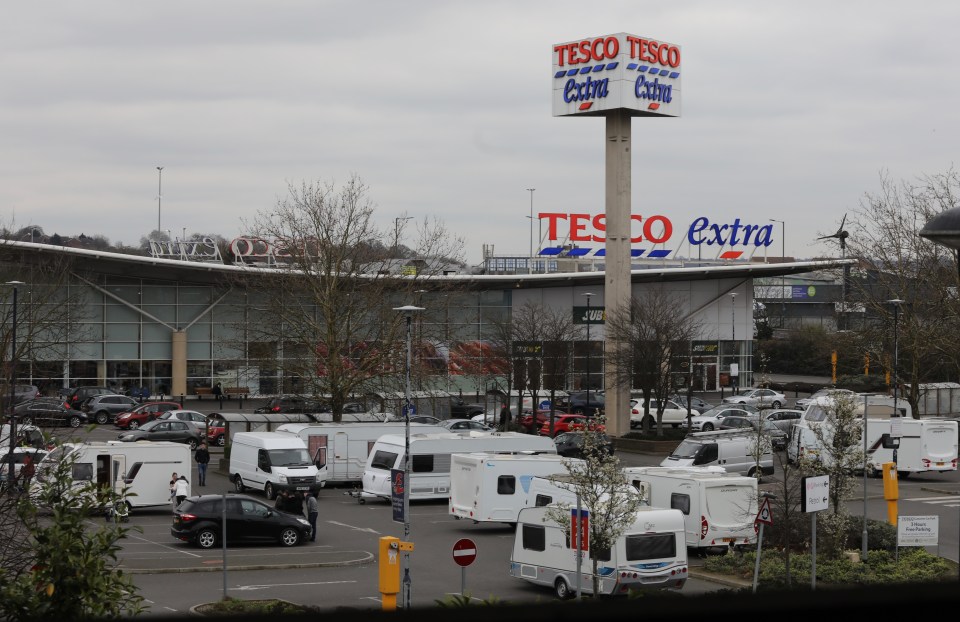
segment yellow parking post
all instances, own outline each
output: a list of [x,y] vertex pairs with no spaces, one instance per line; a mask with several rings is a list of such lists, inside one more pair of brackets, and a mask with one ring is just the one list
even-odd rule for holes
[[397,595],[400,591],[400,581],[399,538],[387,536],[379,538],[379,590],[381,594],[382,610],[387,611],[395,611],[397,604]]
[[888,521],[891,525],[896,526],[898,521],[898,507],[897,503],[898,497],[898,486],[897,465],[893,462],[887,462],[882,465],[883,471],[883,479],[884,497],[887,502]]

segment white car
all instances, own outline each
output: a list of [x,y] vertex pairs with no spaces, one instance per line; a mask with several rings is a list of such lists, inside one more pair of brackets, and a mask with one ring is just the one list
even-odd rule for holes
[[784,394],[765,388],[746,389],[742,394],[727,397],[722,400],[723,404],[731,405],[736,404],[744,404],[760,408],[772,408],[779,409],[786,403],[787,399]]
[[[662,423],[665,425],[670,425],[675,428],[680,426],[686,419],[687,415],[687,410],[672,400],[666,400],[664,404],[664,411],[662,417]],[[642,427],[644,412],[644,404],[642,400],[638,399],[630,399],[630,405],[631,409],[630,414],[630,424],[631,428],[638,428]],[[651,423],[651,427],[655,424],[657,415],[658,400],[650,400],[649,415],[653,421]]]
[[173,410],[160,414],[156,420],[177,420],[187,422],[196,428],[204,428],[207,422],[207,418],[204,414],[191,410]]
[[818,398],[822,397],[845,396],[853,397],[857,394],[853,391],[847,389],[827,388],[822,388],[808,397],[797,399],[795,403],[795,408],[799,410],[805,410],[808,405],[817,401]]
[[[720,405],[709,410],[701,414],[693,416],[691,420],[691,431],[696,432],[717,430],[725,416],[731,416],[744,417],[750,419],[754,419],[759,416],[750,408],[741,408],[735,405]],[[686,426],[686,419],[682,425]]]

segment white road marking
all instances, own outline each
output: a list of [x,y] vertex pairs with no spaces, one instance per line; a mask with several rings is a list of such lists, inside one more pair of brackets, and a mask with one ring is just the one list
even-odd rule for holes
[[960,497],[954,495],[949,497],[941,496],[932,497],[914,498],[906,498],[902,500],[904,501],[960,501]]
[[331,581],[329,582],[288,583],[266,584],[237,586],[228,589],[238,591],[250,591],[263,589],[267,589],[275,587],[306,586],[327,585],[354,583],[357,581]]
[[128,535],[128,539],[129,538],[133,540],[138,540],[144,543],[155,544],[153,545],[159,546],[167,550],[186,555],[199,558],[204,556],[198,554],[192,553],[181,548],[179,549],[175,548],[171,546],[145,539],[138,536],[134,536]]
[[371,528],[366,528],[358,527],[336,521],[326,521],[327,523],[336,525],[352,529],[358,531],[370,533],[379,535],[379,532]]

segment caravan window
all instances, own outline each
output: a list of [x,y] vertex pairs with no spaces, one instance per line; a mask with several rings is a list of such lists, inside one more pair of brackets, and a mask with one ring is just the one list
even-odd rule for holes
[[535,500],[535,507],[543,507],[549,505],[552,501],[552,497],[547,495],[537,494]]
[[388,470],[393,468],[397,461],[399,454],[382,450],[376,451],[371,462],[371,468]]
[[821,422],[827,418],[827,412],[817,405],[811,405],[803,416],[806,421]]
[[685,515],[689,515],[690,511],[690,496],[686,494],[676,493],[671,493],[671,501],[670,508],[680,510]]
[[632,535],[626,536],[626,557],[628,561],[641,561],[676,557],[676,539],[674,534]]
[[516,477],[504,475],[498,477],[497,489],[497,493],[503,495],[513,495],[516,491]]
[[434,471],[434,457],[431,453],[427,455],[412,455],[412,472],[417,473],[429,473]]
[[74,463],[72,466],[72,476],[75,481],[93,481],[93,463]]
[[125,478],[125,483],[129,484],[133,482],[142,466],[143,462],[136,462],[131,468],[128,472]]
[[546,547],[545,544],[545,535],[546,529],[542,526],[524,524],[522,530],[522,545],[525,550],[544,551]]
[[611,559],[611,555],[612,555],[610,547],[600,550],[594,549],[591,545],[590,550],[590,558],[595,560],[609,562]]

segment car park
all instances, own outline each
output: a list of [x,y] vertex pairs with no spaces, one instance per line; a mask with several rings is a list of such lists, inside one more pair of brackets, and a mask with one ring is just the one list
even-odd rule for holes
[[126,412],[137,406],[138,402],[130,397],[119,395],[98,395],[90,398],[84,402],[81,408],[94,421],[98,424],[103,425],[115,420],[116,416],[121,413]]
[[118,439],[125,442],[148,441],[168,441],[188,444],[194,450],[202,440],[201,431],[190,422],[178,420],[165,420],[157,419],[143,425],[137,429],[123,432],[118,435]]
[[206,426],[207,418],[204,414],[191,410],[184,410],[178,409],[165,412],[157,416],[156,420],[176,420],[186,422],[198,428],[202,428]]
[[[582,431],[569,431],[557,435],[554,439],[558,454],[565,457],[580,458],[584,458],[584,439],[585,433]],[[607,455],[613,455],[614,451],[614,447],[612,439],[605,434],[599,433],[590,433],[596,435],[595,443],[600,448],[601,452]]]
[[[650,427],[655,425],[658,417],[657,412],[659,404],[658,400],[651,399],[649,405],[649,415],[645,415],[645,405],[642,399],[630,399],[630,424],[631,428],[639,428],[643,426],[645,416],[650,416]],[[681,406],[672,400],[665,400],[664,407],[661,420],[664,425],[669,425],[676,428],[687,418],[687,413],[686,408]]]
[[745,404],[760,408],[774,408],[779,409],[788,402],[786,396],[782,393],[777,392],[771,389],[763,388],[744,389],[740,394],[727,397],[722,400],[723,404]]
[[84,386],[75,388],[68,393],[65,400],[67,407],[80,410],[83,403],[90,398],[99,395],[117,395],[115,391],[107,387],[89,386]]
[[826,387],[820,389],[808,397],[804,398],[800,398],[795,401],[795,408],[802,411],[806,409],[808,405],[815,402],[822,397],[827,397],[844,396],[853,397],[857,394],[851,390]]
[[69,426],[73,428],[78,428],[89,420],[85,413],[68,408],[59,398],[39,398],[17,405],[14,410],[19,422],[23,424],[34,424],[40,426]]
[[[697,413],[703,413],[715,406],[706,402],[702,399],[696,396],[690,396],[689,400],[691,409]],[[684,409],[686,409],[688,400],[686,395],[675,394],[669,397]]]
[[227,543],[247,542],[251,543],[276,542],[286,547],[294,546],[307,540],[311,534],[310,524],[303,517],[277,510],[256,499],[239,495],[230,495],[225,498],[219,495],[189,497],[182,502],[175,512],[170,533],[179,540],[192,543],[205,550],[220,545],[223,531],[224,501],[226,505],[226,535]]
[[[744,405],[730,406],[718,406],[706,412],[691,418],[690,422],[692,431],[711,431],[717,429],[724,418],[728,416],[736,416],[749,417],[755,409],[746,409]],[[688,422],[684,421],[682,425],[686,426]]]
[[491,431],[495,428],[482,423],[466,419],[450,419],[441,421],[439,425],[449,431],[455,432],[474,431]]
[[757,425],[762,425],[762,433],[770,440],[772,448],[776,451],[785,450],[790,436],[787,433],[775,426],[773,422],[767,420],[761,421],[755,416],[748,417],[740,416],[725,416],[717,429],[722,430],[736,429],[757,431]]
[[136,429],[142,425],[157,418],[160,415],[168,411],[181,409],[181,405],[176,402],[162,401],[164,402],[148,402],[140,405],[128,412],[122,413],[117,416],[114,422],[115,426],[121,429]]
[[777,409],[764,411],[764,420],[770,422],[785,433],[789,434],[790,428],[802,418],[803,411],[795,409]]

